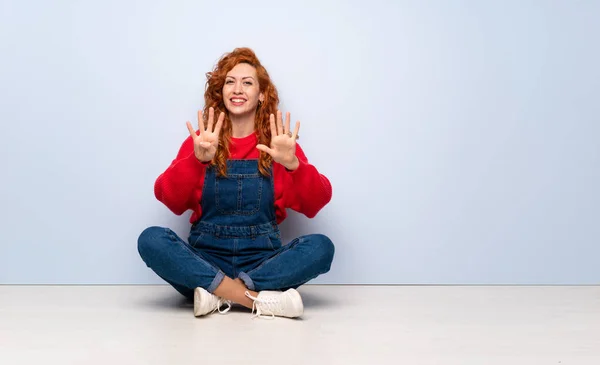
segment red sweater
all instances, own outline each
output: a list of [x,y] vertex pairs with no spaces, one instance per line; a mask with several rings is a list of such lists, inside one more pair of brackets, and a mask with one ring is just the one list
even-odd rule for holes
[[[287,171],[283,165],[273,162],[273,170],[275,205],[277,223],[281,223],[287,216],[286,208],[290,208],[312,218],[331,200],[332,188],[329,180],[310,164],[301,148],[297,144],[296,155],[300,162],[299,167],[293,171]],[[167,206],[173,213],[180,215],[189,209],[193,211],[189,222],[193,222],[201,217],[202,213],[200,203],[205,172],[208,165],[202,164],[194,155],[192,138],[188,137],[183,143],[176,158],[166,170],[156,180],[154,190],[156,198]],[[230,159],[259,159],[260,152],[256,147],[258,139],[255,134],[242,138],[231,138],[230,149]]]

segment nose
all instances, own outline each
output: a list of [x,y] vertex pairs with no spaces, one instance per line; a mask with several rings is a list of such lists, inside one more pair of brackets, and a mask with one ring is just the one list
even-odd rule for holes
[[236,82],[234,88],[234,93],[239,94],[242,92],[241,82]]

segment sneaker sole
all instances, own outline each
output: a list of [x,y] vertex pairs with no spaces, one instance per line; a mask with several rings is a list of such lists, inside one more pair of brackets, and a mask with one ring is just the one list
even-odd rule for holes
[[303,315],[304,308],[303,303],[301,296],[297,290],[293,289],[290,289],[287,291],[289,295],[291,295],[294,299],[293,303],[296,304],[300,304],[296,306],[294,306],[294,312],[293,310],[294,315],[289,317],[290,318],[294,318],[299,317]]

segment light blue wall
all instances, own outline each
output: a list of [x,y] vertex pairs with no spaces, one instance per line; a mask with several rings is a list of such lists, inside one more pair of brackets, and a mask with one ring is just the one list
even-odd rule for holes
[[137,236],[147,225],[167,225],[185,237],[189,213],[178,218],[153,198],[154,179],[168,166],[188,132],[185,125],[203,105],[204,75],[222,54],[240,45],[254,48],[280,90],[283,110],[302,122],[300,142],[310,159],[333,183],[334,199],[313,221],[294,213],[282,226],[286,238],[314,231],[328,234],[338,246],[333,270],[315,283],[600,283],[600,42],[599,1],[268,1],[0,1],[0,167],[0,284],[54,283],[163,283],[140,261],[136,245]]

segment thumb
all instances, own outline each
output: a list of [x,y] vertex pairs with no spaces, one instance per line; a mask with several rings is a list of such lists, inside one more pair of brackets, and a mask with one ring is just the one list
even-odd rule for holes
[[269,154],[269,155],[273,156],[273,150],[265,145],[263,144],[259,144],[255,147],[259,150]]

